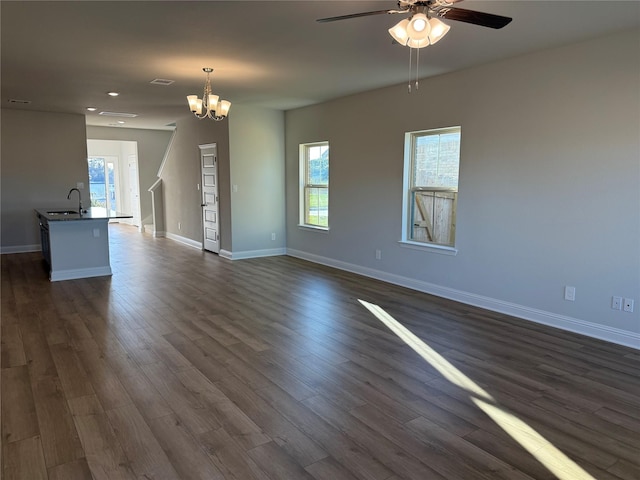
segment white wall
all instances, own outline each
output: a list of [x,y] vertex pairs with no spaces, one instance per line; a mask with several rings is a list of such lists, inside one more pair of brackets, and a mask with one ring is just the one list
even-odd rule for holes
[[85,207],[89,200],[88,182],[87,153],[84,115],[2,109],[0,138],[2,155],[1,182],[1,230],[0,249],[3,254],[40,249],[38,222],[32,209],[54,207],[77,208],[77,197],[75,192],[70,201],[66,198],[69,191],[79,182],[83,183],[82,195]]
[[[232,258],[241,258],[245,256],[276,254],[284,254],[285,240],[285,194],[284,143],[284,115],[282,111],[234,106],[233,113],[229,118],[230,165],[232,227]],[[271,240],[274,233],[276,240]]]
[[[404,84],[286,112],[287,210],[287,245],[289,253],[478,305],[618,342],[640,346],[640,155],[639,30],[635,30],[420,81],[420,91],[408,95]],[[405,131],[462,125],[461,173],[457,223],[457,257],[406,248],[398,243],[401,233],[403,142]],[[318,233],[298,228],[298,144],[320,140],[330,141],[330,232]],[[611,295],[629,296],[637,301],[634,314],[610,309]],[[576,286],[576,302],[563,300],[564,285]],[[382,260],[375,260],[375,249],[382,250]]]

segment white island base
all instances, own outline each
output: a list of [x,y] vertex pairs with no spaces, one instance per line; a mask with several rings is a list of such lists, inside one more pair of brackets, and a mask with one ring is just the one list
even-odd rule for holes
[[108,224],[107,218],[94,220],[49,222],[50,280],[55,281],[92,277],[112,275],[109,253]]
[[110,219],[123,218],[131,218],[130,214],[110,213],[100,208],[91,208],[80,215],[75,211],[36,209],[36,213],[39,219],[43,255],[49,267],[51,281],[69,280],[73,279],[112,275],[112,270],[110,265],[108,224]]

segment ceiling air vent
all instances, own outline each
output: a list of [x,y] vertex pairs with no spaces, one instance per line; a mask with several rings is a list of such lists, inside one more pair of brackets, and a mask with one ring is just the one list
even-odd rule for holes
[[163,79],[155,79],[150,82],[150,83],[156,85],[163,85],[165,86],[170,85],[175,82],[173,81],[175,80]]
[[99,112],[99,115],[105,116],[120,117],[133,118],[138,116],[137,114],[129,113],[116,112],[112,112],[102,111],[103,112]]
[[31,101],[27,100],[11,99],[10,100],[9,98],[8,103],[13,104],[17,104],[24,105],[31,104]]

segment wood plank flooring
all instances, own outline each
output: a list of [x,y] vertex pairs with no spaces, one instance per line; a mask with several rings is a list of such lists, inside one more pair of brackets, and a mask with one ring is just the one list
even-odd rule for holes
[[[4,479],[222,479],[415,480],[640,479],[640,352],[460,304],[289,257],[275,257],[232,262],[165,239],[155,239],[123,224],[110,226],[113,276],[51,283],[47,280],[40,253],[2,255],[1,289],[2,471]],[[442,363],[429,363],[364,307],[358,299],[377,305],[421,339],[416,348],[430,348]]]

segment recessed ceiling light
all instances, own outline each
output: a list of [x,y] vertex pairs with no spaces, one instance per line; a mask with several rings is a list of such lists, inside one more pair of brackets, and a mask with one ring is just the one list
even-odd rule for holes
[[95,107],[87,107],[87,110],[92,112],[97,110],[97,108]]
[[120,124],[124,124],[125,122],[123,121],[119,121],[116,123]]
[[115,97],[119,95],[119,93],[117,92],[108,92],[107,94],[110,96]]

